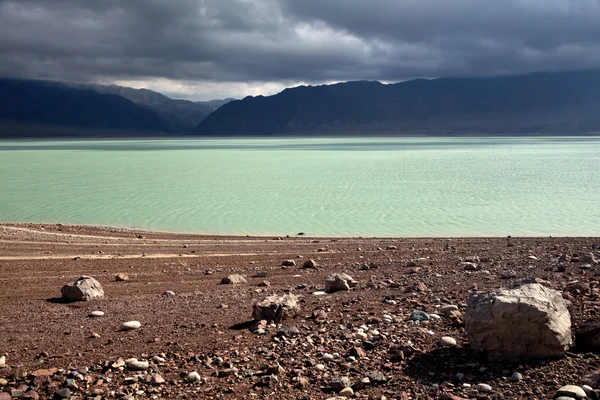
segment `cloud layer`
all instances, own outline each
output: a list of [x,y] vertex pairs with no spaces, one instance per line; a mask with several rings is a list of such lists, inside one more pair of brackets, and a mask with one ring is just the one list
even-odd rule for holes
[[206,98],[275,92],[286,86],[302,83],[319,83],[360,79],[396,81],[418,77],[486,75],[551,70],[600,68],[600,0],[200,0],[114,0],[92,1],[68,0],[0,0],[0,76],[83,81],[128,83],[164,91],[177,97]]

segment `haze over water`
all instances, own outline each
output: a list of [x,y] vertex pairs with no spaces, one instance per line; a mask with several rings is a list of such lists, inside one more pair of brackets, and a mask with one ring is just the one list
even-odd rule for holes
[[344,236],[598,236],[600,232],[600,138],[581,137],[537,138],[355,138],[171,140],[25,141],[0,141],[0,222],[48,222],[115,226],[215,234],[237,234],[292,235],[305,231],[307,235]]

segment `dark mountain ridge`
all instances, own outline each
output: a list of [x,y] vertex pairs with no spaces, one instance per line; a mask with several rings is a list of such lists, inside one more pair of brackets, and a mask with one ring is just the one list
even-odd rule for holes
[[422,79],[386,85],[379,82],[360,81],[318,86],[302,86],[285,90],[274,96],[247,97],[224,105],[200,123],[194,132],[203,135],[248,135],[372,133],[380,134],[499,133],[579,133],[600,130],[600,70],[547,73],[479,78],[456,78]]
[[[0,122],[10,125],[15,124],[26,124],[77,127],[83,129],[114,130],[156,132],[168,132],[172,131],[164,119],[155,112],[147,108],[139,106],[132,102],[120,96],[111,94],[101,94],[93,90],[83,90],[55,84],[51,82],[13,79],[0,79]],[[1,130],[3,136],[10,135],[10,131]]]

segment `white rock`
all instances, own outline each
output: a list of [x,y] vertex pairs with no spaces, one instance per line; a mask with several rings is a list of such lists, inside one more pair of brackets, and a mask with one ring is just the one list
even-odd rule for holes
[[440,344],[443,346],[448,347],[452,347],[457,345],[457,340],[451,337],[445,336],[440,339]]
[[257,321],[264,320],[268,322],[281,322],[282,320],[294,318],[300,311],[300,307],[298,303],[298,297],[290,293],[288,293],[280,296],[276,295],[271,295],[256,303],[253,307],[252,317]]
[[5,356],[1,356],[0,359],[0,365],[5,365],[6,363],[6,358]]
[[593,394],[594,389],[590,386],[586,385],[582,385],[581,388],[585,391],[587,395],[591,395],[592,392]]
[[562,356],[572,343],[570,315],[561,294],[557,291],[545,287],[537,283],[523,285],[514,289],[507,289],[494,292],[473,294],[468,300],[465,318],[465,329],[468,335],[470,344],[473,350],[486,353],[490,361],[504,361],[515,362],[523,360]]
[[431,320],[432,319],[441,319],[441,317],[437,314],[428,314]]
[[315,365],[315,369],[317,369],[319,371],[323,371],[325,368],[326,367],[322,364],[317,364]]
[[200,375],[196,371],[192,371],[194,372],[191,372],[185,376],[184,380],[186,383],[190,383],[200,381],[201,379]]
[[120,330],[133,330],[137,329],[141,327],[141,323],[138,321],[129,321],[124,323],[120,325]]
[[368,335],[366,333],[362,332],[356,332],[355,335],[355,337],[362,340],[366,340],[368,337]]
[[557,397],[563,396],[577,398],[583,398],[587,397],[586,393],[585,392],[581,387],[573,385],[567,385],[562,387],[557,391],[556,396]]
[[168,297],[173,297],[175,296],[175,292],[168,290],[163,293],[163,296]]
[[160,364],[162,364],[166,362],[166,359],[163,358],[157,355],[152,358],[152,359],[155,363]]
[[102,311],[93,311],[89,313],[88,316],[93,318],[94,317],[100,317],[104,316],[105,313]]
[[327,294],[325,291],[316,291],[311,294],[314,296],[323,296]]
[[492,391],[492,387],[490,385],[481,383],[476,385],[475,389],[480,392],[484,393],[488,393]]
[[148,361],[139,361],[136,359],[132,359],[135,360],[130,362],[126,361],[126,365],[128,369],[138,371],[146,370],[149,366],[149,365]]
[[511,381],[515,381],[514,382],[523,380],[523,378],[522,374],[516,371],[512,374],[511,378]]

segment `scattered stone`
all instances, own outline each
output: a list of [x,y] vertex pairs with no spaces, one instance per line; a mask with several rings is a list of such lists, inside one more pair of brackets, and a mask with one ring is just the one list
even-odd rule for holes
[[410,321],[418,321],[420,322],[425,321],[430,319],[430,317],[426,312],[418,310],[414,310],[410,315],[408,319]]
[[330,293],[341,291],[347,291],[354,287],[355,287],[359,284],[352,277],[347,274],[343,273],[334,273],[325,277],[324,281],[325,283],[325,292]]
[[453,347],[457,345],[457,340],[451,337],[445,336],[440,339],[440,344],[445,347]]
[[187,383],[191,383],[196,382],[201,380],[201,376],[195,371],[189,373],[185,376],[184,381]]
[[6,358],[5,356],[1,356],[0,359],[0,365],[5,365],[6,363]]
[[461,267],[465,270],[468,271],[474,271],[478,270],[478,265],[472,262],[462,262],[458,264]]
[[343,389],[339,392],[339,394],[340,396],[349,397],[354,395],[354,392],[352,388],[351,387],[347,387]]
[[9,383],[8,382],[6,379],[2,378],[0,378],[0,388],[1,386],[5,386]]
[[129,276],[126,274],[122,273],[118,273],[113,277],[115,277],[115,281],[120,282],[127,281],[129,280]]
[[283,260],[281,264],[282,266],[291,267],[295,267],[296,265],[296,264],[295,260],[287,259],[285,260]]
[[516,371],[511,375],[510,380],[514,382],[522,381],[523,379],[523,378],[522,374]]
[[471,347],[476,351],[485,353],[490,361],[506,360],[512,362],[523,360],[562,356],[572,343],[570,314],[560,293],[536,283],[524,285],[514,289],[507,289],[497,292],[475,293],[467,300],[467,311],[465,317],[465,327]]
[[162,295],[166,297],[173,297],[175,296],[175,292],[169,290],[164,292],[163,293]]
[[449,314],[453,311],[455,311],[459,310],[458,306],[454,305],[447,305],[439,308],[439,313],[443,315],[445,315]]
[[334,378],[330,380],[330,385],[331,389],[332,389],[339,392],[341,390],[352,386],[350,379],[347,377],[342,377],[340,378]]
[[63,399],[67,399],[71,397],[71,393],[70,389],[66,388],[62,388],[54,393],[53,398],[53,399],[58,400]]
[[587,254],[583,254],[580,259],[581,263],[588,264],[597,264],[598,262],[598,261],[595,257],[594,253],[585,253]]
[[120,330],[124,331],[129,330],[135,330],[140,328],[141,327],[141,323],[138,321],[127,321],[129,322],[122,323],[120,327]]
[[221,284],[236,284],[247,283],[247,281],[245,277],[241,275],[237,274],[231,274],[221,280]]
[[281,322],[282,320],[294,318],[299,313],[300,309],[298,302],[298,298],[294,295],[289,293],[280,296],[276,295],[272,295],[254,304],[252,316],[256,321],[265,320],[268,322]]
[[104,292],[100,283],[92,277],[88,276],[80,276],[73,282],[63,286],[61,289],[61,295],[63,300],[70,302],[96,300],[100,300],[104,298]]
[[596,371],[594,372],[589,374],[585,376],[582,380],[582,384],[584,384],[589,386],[595,389],[599,389],[600,387],[600,371]]
[[283,336],[293,338],[291,337],[296,337],[300,334],[300,330],[295,326],[281,326],[277,331],[275,335],[279,337]]
[[106,314],[102,311],[93,311],[89,313],[88,316],[92,318],[97,317],[101,317],[105,315]]
[[306,260],[303,264],[303,268],[308,269],[316,268],[318,267],[318,263],[314,260],[312,259],[308,259],[310,260]]
[[150,383],[154,386],[158,386],[163,384],[166,382],[162,375],[161,375],[157,373],[153,374]]
[[149,366],[149,365],[148,361],[139,361],[135,358],[130,359],[126,360],[126,364],[127,368],[131,370],[138,371],[146,370]]
[[397,246],[392,245],[388,245],[387,247],[386,245],[386,250],[396,250],[398,249]]
[[586,394],[585,392],[581,387],[573,385],[567,385],[562,387],[557,391],[556,396],[557,397],[563,396],[568,397],[576,398],[576,399],[580,398],[584,398],[588,396]]
[[480,392],[484,393],[488,393],[492,391],[492,387],[490,385],[481,383],[476,385],[475,389]]

